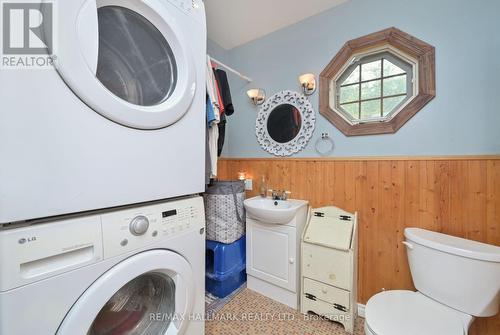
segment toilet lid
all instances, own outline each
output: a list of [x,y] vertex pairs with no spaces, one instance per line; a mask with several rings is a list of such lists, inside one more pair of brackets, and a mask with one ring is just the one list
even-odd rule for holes
[[399,335],[403,334],[408,335],[464,335],[464,327],[461,321],[459,312],[443,305],[417,292],[397,290],[381,292],[370,298],[366,306],[365,311],[366,323],[369,329],[376,335]]

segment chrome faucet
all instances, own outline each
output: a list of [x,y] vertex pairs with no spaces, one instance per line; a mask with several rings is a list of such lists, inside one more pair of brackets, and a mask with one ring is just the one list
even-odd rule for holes
[[271,192],[271,198],[274,200],[279,200],[286,201],[291,193],[290,191],[280,190],[273,190],[271,189],[267,191],[270,192]]

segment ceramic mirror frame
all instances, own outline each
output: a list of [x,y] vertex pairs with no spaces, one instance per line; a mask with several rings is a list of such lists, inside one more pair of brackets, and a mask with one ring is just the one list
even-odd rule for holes
[[[316,117],[311,102],[302,94],[294,91],[284,90],[275,94],[266,100],[262,105],[258,113],[256,121],[256,137],[262,149],[276,156],[289,156],[300,151],[305,148],[312,136],[315,126]],[[284,143],[280,143],[274,140],[270,135],[267,128],[267,122],[272,111],[281,104],[288,104],[297,108],[301,116],[301,126],[297,135],[291,140]]]

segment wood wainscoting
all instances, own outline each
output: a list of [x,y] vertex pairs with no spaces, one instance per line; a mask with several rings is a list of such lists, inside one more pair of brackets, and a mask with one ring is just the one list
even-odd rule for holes
[[[334,205],[352,212],[357,211],[359,215],[359,258],[358,301],[364,305],[372,295],[385,289],[414,289],[407,261],[406,252],[402,243],[404,227],[419,227],[496,245],[500,245],[500,156],[467,156],[463,157],[413,157],[320,159],[316,158],[260,159],[220,159],[219,166],[219,179],[236,179],[238,171],[245,171],[248,177],[253,178],[253,191],[249,191],[247,197],[258,194],[261,175],[267,175],[269,188],[290,190],[292,198],[309,200],[312,207]],[[500,315],[476,321],[471,328],[471,335],[491,335],[500,333]]]

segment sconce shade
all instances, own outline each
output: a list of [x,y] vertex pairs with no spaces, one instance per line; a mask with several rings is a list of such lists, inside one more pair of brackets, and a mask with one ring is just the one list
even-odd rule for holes
[[259,89],[249,89],[247,92],[248,97],[251,99],[255,98],[257,97],[259,93]]
[[310,73],[306,73],[299,76],[299,82],[302,84],[308,84],[315,81],[315,77],[314,74]]
[[315,75],[312,73],[306,73],[299,76],[299,81],[303,89],[303,93],[306,95],[311,95],[316,89],[316,84]]
[[247,92],[247,96],[249,97],[253,104],[258,105],[262,104],[264,102],[265,98],[265,92],[263,89],[259,88],[255,88],[253,89],[249,89]]

